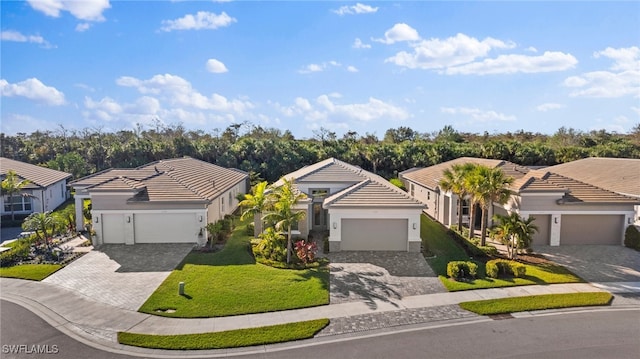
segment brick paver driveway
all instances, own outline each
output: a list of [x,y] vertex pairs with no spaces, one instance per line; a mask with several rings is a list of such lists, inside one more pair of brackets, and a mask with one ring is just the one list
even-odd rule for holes
[[396,252],[361,251],[357,252],[343,252],[331,253],[327,255],[330,261],[330,300],[331,304],[353,301],[367,301],[371,306],[375,306],[374,300],[391,301],[408,296],[444,292],[446,291],[437,276],[426,262],[421,253]]
[[543,254],[551,260],[566,267],[587,281],[592,282],[640,282],[640,253],[632,249],[621,246],[609,245],[562,245],[557,247],[545,246],[534,247],[535,252]]
[[78,292],[96,301],[122,308],[133,310],[137,310],[190,251],[194,244],[137,244],[135,245],[104,245],[88,253],[47,278],[44,281]]

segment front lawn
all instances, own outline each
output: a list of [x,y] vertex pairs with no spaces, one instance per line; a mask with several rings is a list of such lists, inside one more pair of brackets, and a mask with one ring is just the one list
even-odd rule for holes
[[554,294],[516,297],[466,302],[460,303],[460,307],[466,310],[482,315],[489,315],[527,311],[589,306],[601,306],[608,305],[613,297],[610,293],[604,292],[588,292],[584,293],[576,293]]
[[263,327],[234,330],[218,332],[177,335],[153,335],[124,332],[118,332],[118,342],[122,344],[147,348],[178,350],[192,350],[215,349],[231,348],[271,344],[311,338],[330,323],[328,319],[314,320]]
[[36,281],[40,281],[62,268],[62,265],[56,264],[25,264],[21,265],[16,265],[8,267],[0,267],[0,277],[14,278],[32,280]]
[[[276,311],[324,305],[329,303],[329,272],[326,266],[318,268],[302,270],[294,270],[278,269],[256,263],[250,252],[250,237],[246,235],[246,222],[238,225],[222,251],[214,253],[191,252],[183,261],[154,292],[138,311],[163,316],[189,318],[226,316]],[[179,282],[185,282],[185,296],[178,295]]]
[[436,258],[428,258],[427,262],[438,275],[444,286],[450,291],[455,291],[537,284],[570,283],[584,282],[585,281],[562,266],[548,263],[534,264],[523,263],[526,267],[526,275],[522,278],[485,278],[485,262],[478,259],[472,259],[478,266],[478,278],[473,280],[457,281],[448,278],[446,272],[447,263],[451,261],[467,261],[471,260],[465,251],[452,239],[447,234],[447,228],[423,214],[421,220],[421,236],[430,252],[434,254]]

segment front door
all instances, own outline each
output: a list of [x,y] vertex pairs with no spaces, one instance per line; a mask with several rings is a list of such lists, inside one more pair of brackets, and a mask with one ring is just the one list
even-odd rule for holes
[[327,231],[327,220],[328,214],[327,210],[322,208],[322,202],[314,202],[312,210],[313,214],[312,223],[312,229],[315,231]]

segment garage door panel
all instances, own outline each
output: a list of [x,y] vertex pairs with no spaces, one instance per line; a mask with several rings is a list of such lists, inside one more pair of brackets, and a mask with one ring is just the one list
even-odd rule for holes
[[102,228],[103,244],[120,244],[125,243],[125,232],[124,215],[120,213],[116,214],[102,214]]
[[408,219],[342,219],[341,234],[341,250],[355,250],[394,251],[407,251],[408,235]]
[[550,245],[551,215],[532,215],[535,219],[533,222],[534,225],[537,226],[538,230],[533,236],[533,242],[532,240],[533,245]]
[[155,213],[151,214],[134,214],[135,231],[135,243],[189,243],[196,242],[196,237],[199,227],[196,220],[196,215],[193,213]]
[[563,215],[561,223],[560,245],[598,244],[617,245],[621,245],[622,232],[624,221],[624,216],[620,215]]

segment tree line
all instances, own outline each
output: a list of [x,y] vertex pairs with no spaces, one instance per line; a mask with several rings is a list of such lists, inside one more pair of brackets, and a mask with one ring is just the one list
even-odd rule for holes
[[562,127],[552,135],[522,131],[491,134],[487,132],[480,134],[458,132],[449,125],[432,133],[421,133],[404,126],[387,130],[382,139],[371,133],[361,134],[350,131],[339,137],[333,132],[324,128],[314,131],[312,138],[296,139],[290,131],[253,125],[248,123],[233,124],[225,129],[206,132],[199,130],[188,130],[182,125],[164,125],[159,122],[148,128],[138,125],[135,129],[109,132],[99,128],[72,130],[61,125],[55,131],[38,131],[13,135],[0,134],[2,156],[71,173],[76,178],[110,168],[133,168],[156,160],[188,156],[226,167],[238,168],[251,174],[252,184],[264,180],[272,182],[287,173],[329,157],[334,157],[389,178],[396,177],[398,172],[414,167],[424,167],[465,156],[506,160],[526,166],[547,166],[593,156],[603,157],[640,158],[640,123],[628,133],[622,134],[601,130],[586,132]]

